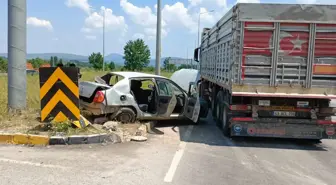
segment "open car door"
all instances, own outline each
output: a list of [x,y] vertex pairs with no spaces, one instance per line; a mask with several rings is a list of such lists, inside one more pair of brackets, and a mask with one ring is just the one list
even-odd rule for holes
[[200,111],[200,105],[199,94],[198,92],[196,83],[192,82],[190,82],[189,87],[187,102],[186,106],[185,116],[191,120],[195,123],[197,123],[199,117]]
[[158,95],[158,104],[157,109],[158,111],[157,116],[165,118],[169,118],[173,111],[177,103],[177,99],[176,98],[173,90],[171,85],[167,80],[161,79],[156,79],[156,83]]

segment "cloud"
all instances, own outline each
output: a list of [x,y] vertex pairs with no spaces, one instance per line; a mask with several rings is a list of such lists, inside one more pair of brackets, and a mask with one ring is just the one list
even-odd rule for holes
[[82,29],[81,28],[81,32],[85,33],[102,32],[104,19],[104,12],[105,14],[105,31],[113,31],[117,30],[122,32],[122,37],[126,34],[128,26],[127,25],[123,16],[118,16],[114,14],[113,13],[112,9],[106,8],[102,6],[99,11],[93,11],[90,4],[89,5],[88,0],[68,0],[64,3],[69,7],[76,7],[81,9],[88,14],[84,21],[84,25]]
[[92,31],[92,29],[88,28],[83,28],[82,27],[81,32],[86,33],[91,33]]
[[93,11],[92,7],[91,6],[88,2],[88,0],[66,0],[65,4],[69,7],[76,7],[81,9],[88,14],[84,21],[84,25],[82,29],[81,28],[81,32],[85,33],[102,32],[104,19],[104,13],[105,15],[105,30],[106,32],[111,31],[115,31],[117,30],[122,32],[122,37],[126,34],[128,26],[127,25],[123,16],[118,16],[114,14],[113,13],[112,9],[106,8],[102,5],[99,11]]
[[[181,28],[188,29],[192,33],[196,33],[198,26],[199,12],[207,12],[208,10],[206,6],[201,8],[197,6],[208,5],[210,1],[213,7],[219,7],[224,10],[226,6],[226,0],[193,0],[189,0],[189,5],[187,6],[181,2],[177,2],[173,4],[167,4],[162,7],[162,35],[163,37],[167,36],[168,32],[176,28]],[[120,5],[124,11],[130,18],[134,23],[142,27],[146,36],[152,39],[154,39],[156,35],[156,12],[157,7],[156,3],[153,7],[154,11],[148,6],[138,7],[131,3],[127,0],[120,0]],[[214,24],[218,18],[212,13],[204,13],[201,16],[202,27],[205,24]],[[222,17],[222,12],[219,13]]]
[[88,0],[66,0],[65,5],[68,7],[76,7],[81,9],[88,14],[90,14],[91,10],[91,6],[89,5]]
[[193,20],[192,16],[189,14],[188,10],[184,5],[183,3],[179,2],[176,3],[172,5],[165,5],[162,11],[162,15],[164,20],[166,21],[168,26],[170,27],[171,26],[182,27],[187,28],[193,31],[197,26],[197,22]]
[[[156,33],[156,29],[157,17],[150,7],[147,6],[143,7],[138,7],[134,5],[126,0],[120,0],[120,5],[125,13],[129,16],[132,21],[133,22],[143,28],[146,35],[149,38],[155,37]],[[166,23],[164,19],[163,19],[161,24],[162,26],[162,35],[166,36],[168,31],[164,28],[166,27]]]
[[136,24],[144,26],[151,26],[156,25],[157,19],[155,14],[153,13],[151,8],[147,6],[143,7],[138,7],[134,5],[126,0],[121,0],[120,3],[121,8],[122,8],[127,15],[131,17],[129,18]]
[[92,35],[87,35],[84,37],[88,40],[96,40],[98,38],[96,36]]
[[[260,3],[260,0],[237,0],[237,3]],[[304,1],[308,1],[310,0],[306,0]]]
[[134,39],[144,39],[145,37],[145,35],[140,33],[136,33],[131,37]]
[[56,37],[55,37],[51,39],[54,41],[58,41],[60,39]]
[[[156,38],[156,30],[157,32],[156,28],[145,28],[144,31],[147,36],[148,40],[152,40]],[[161,37],[163,38],[167,36],[168,32],[166,30],[162,29],[161,32]]]
[[188,0],[189,4],[189,7],[204,6],[202,7],[211,8],[209,7],[214,8],[222,8],[227,6],[227,1],[225,0]]
[[49,30],[53,30],[53,27],[50,21],[36,18],[37,17],[28,17],[27,20],[27,24],[32,26],[37,27],[47,28]]
[[104,10],[105,12],[105,27],[106,31],[122,30],[124,32],[128,31],[127,30],[127,25],[123,16],[120,16],[114,15],[112,9],[106,8],[102,6],[99,12],[93,12],[85,19],[84,28],[82,28],[82,31],[87,32],[91,32],[94,30],[98,30],[96,29],[102,30],[103,26],[104,14]]
[[191,7],[192,6],[196,6],[201,4],[202,2],[202,0],[188,0],[188,1]]

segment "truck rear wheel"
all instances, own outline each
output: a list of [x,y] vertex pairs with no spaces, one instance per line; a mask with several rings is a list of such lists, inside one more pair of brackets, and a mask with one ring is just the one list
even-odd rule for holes
[[221,127],[222,114],[223,108],[223,92],[222,91],[218,92],[218,93],[216,97],[216,113],[215,118],[216,116],[215,122],[216,120],[216,125],[219,127]]
[[224,135],[229,137],[230,135],[229,121],[228,114],[228,109],[226,105],[223,105],[223,110],[221,124],[221,128],[223,132]]
[[211,99],[211,109],[212,115],[214,120],[216,120],[216,110],[217,106],[216,102],[217,98],[216,90],[213,86],[212,90]]

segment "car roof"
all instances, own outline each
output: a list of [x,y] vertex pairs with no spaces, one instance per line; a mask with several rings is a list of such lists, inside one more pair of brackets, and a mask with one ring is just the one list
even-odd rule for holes
[[140,78],[138,77],[142,78],[140,77],[155,78],[162,78],[169,79],[167,78],[162,76],[150,74],[139,72],[126,72],[122,71],[120,72],[110,72],[111,74],[120,75],[118,76],[123,76],[125,78],[138,78],[136,77]]

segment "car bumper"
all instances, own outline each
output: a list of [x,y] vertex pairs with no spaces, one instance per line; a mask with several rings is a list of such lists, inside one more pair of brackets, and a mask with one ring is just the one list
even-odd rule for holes
[[336,125],[328,126],[311,125],[289,124],[281,124],[271,123],[267,124],[263,123],[236,122],[231,124],[231,136],[255,137],[261,137],[284,138],[307,139],[336,139]]
[[105,104],[101,103],[89,103],[85,102],[82,100],[80,100],[80,109],[85,110],[89,112],[94,115],[98,115],[107,114],[113,113],[119,110],[119,106],[105,106]]

